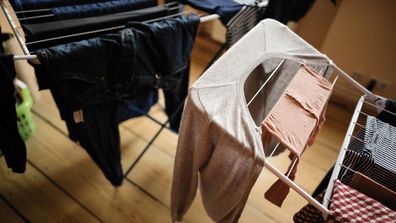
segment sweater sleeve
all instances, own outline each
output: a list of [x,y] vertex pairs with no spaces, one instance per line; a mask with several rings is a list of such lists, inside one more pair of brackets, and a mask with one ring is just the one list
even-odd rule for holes
[[181,221],[193,201],[196,194],[198,181],[198,174],[199,170],[206,162],[212,149],[210,138],[209,127],[210,119],[200,103],[197,90],[191,89],[184,108],[179,135],[177,149],[174,166],[174,170],[171,194],[171,215],[173,221]]

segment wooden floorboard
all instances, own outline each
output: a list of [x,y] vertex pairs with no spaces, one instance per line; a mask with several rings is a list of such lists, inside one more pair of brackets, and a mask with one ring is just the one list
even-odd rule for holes
[[0,192],[11,204],[29,220],[33,222],[98,222],[98,220],[71,198],[61,190],[55,186],[42,174],[35,168],[28,164],[27,167],[26,173],[22,175],[13,173],[1,162],[0,169],[0,179],[1,183]]
[[106,180],[100,171],[82,148],[57,131],[50,124],[35,116],[34,120],[40,128],[32,138],[28,142],[29,149],[29,159],[40,169],[69,194],[80,202],[81,204],[94,213],[102,220],[106,222],[161,222],[168,212],[167,209],[134,186],[126,182],[120,187],[115,188]]
[[24,222],[24,219],[18,214],[18,210],[14,210],[11,208],[12,204],[9,204],[6,202],[1,198],[0,199],[0,216],[1,222],[14,223],[20,223]]

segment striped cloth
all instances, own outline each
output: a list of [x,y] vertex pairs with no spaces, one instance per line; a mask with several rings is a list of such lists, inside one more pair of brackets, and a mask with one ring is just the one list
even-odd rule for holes
[[243,6],[238,13],[237,13],[229,20],[225,26],[226,30],[225,42],[212,58],[205,69],[205,70],[209,68],[225,51],[233,45],[255,26],[264,18],[264,14],[267,7],[259,7],[258,4],[262,1],[256,1],[256,4],[251,4],[250,0],[244,4],[247,4]]
[[[375,163],[374,158],[370,155],[366,153],[358,153],[353,151],[347,150],[345,156],[343,166],[340,172],[339,177],[343,183],[347,184],[351,181],[355,171],[361,172],[364,175],[381,184],[391,190],[396,192],[396,173],[385,168]],[[353,171],[347,169],[351,168]],[[346,169],[344,166],[348,167]]]
[[255,5],[245,5],[226,25],[226,38],[225,47],[229,48],[245,35],[248,32],[260,21],[265,11],[266,7],[259,7]]
[[364,153],[370,154],[374,159],[375,163],[387,169],[396,173],[396,128],[387,123],[383,122],[375,117],[371,116],[368,116],[366,121],[364,142]]
[[[311,204],[307,204],[298,212],[293,216],[293,221],[296,223],[321,223],[325,222],[321,212]],[[324,195],[325,192],[320,193],[315,199],[319,202],[322,203]]]

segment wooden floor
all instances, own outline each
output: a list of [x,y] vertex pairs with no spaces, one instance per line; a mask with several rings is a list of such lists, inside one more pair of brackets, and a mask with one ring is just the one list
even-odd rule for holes
[[[177,135],[165,129],[127,176],[122,186],[117,188],[112,187],[86,153],[79,145],[68,139],[65,125],[60,119],[52,98],[48,91],[43,91],[41,99],[34,104],[33,113],[37,129],[34,135],[27,141],[28,153],[27,172],[22,175],[15,174],[7,169],[3,157],[0,161],[0,222],[21,222],[25,221],[38,222],[118,222],[171,222],[169,210],[172,173],[177,140]],[[348,124],[343,121],[349,119],[351,114],[331,104],[328,110],[328,119],[315,145],[307,150],[299,166],[296,182],[309,192],[313,190],[335,160]],[[293,214],[307,203],[292,190],[281,209],[265,200],[263,194],[276,179],[268,170],[264,170],[255,184],[240,221],[244,223],[267,222],[291,222]],[[120,125],[122,158],[122,165],[125,172],[133,163],[159,128],[157,124],[145,117],[128,120]],[[198,38],[192,55],[192,81],[200,74],[219,45],[204,38]],[[198,223],[211,222],[204,211],[199,193],[186,216],[184,222]],[[290,162],[285,152],[270,161],[285,170]],[[149,113],[163,122],[166,118],[160,105],[156,105]]]

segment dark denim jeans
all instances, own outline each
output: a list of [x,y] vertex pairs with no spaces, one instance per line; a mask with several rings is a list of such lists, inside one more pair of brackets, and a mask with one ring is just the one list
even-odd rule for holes
[[82,4],[49,8],[46,10],[35,11],[33,12],[18,13],[18,18],[25,18],[19,21],[23,24],[33,24],[51,22],[68,19],[73,19],[105,15],[122,12],[141,9],[156,6],[157,2],[154,0],[111,0],[113,1],[91,3],[87,4]]
[[11,0],[9,1],[13,7],[16,11],[28,10],[41,9],[56,7],[70,5],[81,4],[99,2],[110,1],[108,0]]
[[162,16],[168,15],[170,12],[170,8],[165,5],[158,6],[136,10],[124,12],[115,13],[108,15],[97,16],[84,18],[71,19],[58,21],[53,21],[41,23],[33,24],[24,24],[23,26],[27,36],[27,42],[35,41],[43,39],[84,32],[124,25],[130,21],[142,21],[155,18]]
[[111,1],[103,2],[87,4],[76,5],[60,7],[52,8],[53,13],[58,20],[79,18],[95,16],[105,15],[113,13],[128,11],[152,7],[157,5],[157,0],[113,0]]
[[236,15],[240,10],[244,6],[232,0],[178,0],[183,4],[187,4],[197,9],[210,13],[214,14],[218,14],[220,15],[220,19],[225,26],[235,14]]
[[[77,42],[70,43],[35,51],[42,64],[35,67],[37,76],[48,76],[49,85],[62,116],[66,121],[80,129],[77,138],[108,178],[115,185],[119,185],[122,180],[118,159],[119,155],[119,137],[118,128],[112,127],[118,125],[116,105],[124,101],[131,100],[152,90],[163,89],[165,94],[166,112],[169,116],[177,116],[179,120],[172,122],[171,127],[177,131],[182,111],[180,107],[187,95],[189,66],[189,59],[199,22],[199,16],[191,15],[159,21],[151,24],[130,23],[128,28],[113,34],[107,34],[103,36]],[[83,110],[84,123],[73,124],[72,117],[72,111]],[[92,132],[101,132],[94,135],[89,135],[91,127],[96,129]],[[110,161],[99,157],[116,157]],[[111,155],[95,154],[107,152],[114,154]],[[102,145],[110,147],[103,150]],[[108,124],[103,124],[102,117],[106,116],[103,120]],[[110,102],[113,109],[108,108]],[[106,133],[110,136],[105,138]]]
[[[85,33],[91,31],[95,31],[115,27],[116,31],[118,26],[122,26],[131,21],[143,21],[171,14],[173,10],[170,10],[170,7],[163,5],[159,6],[153,7],[138,10],[116,13],[108,15],[83,18],[56,21],[33,24],[23,24],[22,26],[24,29],[26,36],[27,45],[30,50],[35,50],[40,48],[52,46],[69,42],[88,38],[93,36],[92,34],[86,34],[75,37],[61,38],[63,39],[56,39],[52,41],[40,42],[32,45],[30,42],[45,39],[64,36],[67,35],[79,33]],[[94,36],[98,36],[96,32]]]

